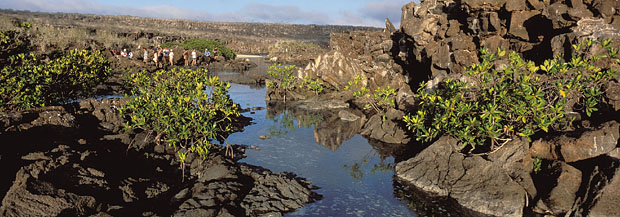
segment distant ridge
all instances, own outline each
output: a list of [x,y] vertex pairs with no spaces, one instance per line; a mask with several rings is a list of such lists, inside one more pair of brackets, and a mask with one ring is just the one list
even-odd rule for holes
[[330,34],[353,31],[379,31],[383,29],[372,27],[327,25],[304,24],[253,23],[241,22],[222,22],[200,21],[129,16],[68,13],[55,13],[20,11],[5,9],[0,9],[0,15],[7,17],[49,25],[60,28],[84,28],[94,30],[104,30],[117,33],[121,36],[137,38],[148,38],[161,37],[161,40],[181,40],[187,38],[219,39],[237,52],[250,53],[266,53],[267,45],[274,44],[279,41],[288,41],[292,40],[315,43],[325,47],[329,43]]

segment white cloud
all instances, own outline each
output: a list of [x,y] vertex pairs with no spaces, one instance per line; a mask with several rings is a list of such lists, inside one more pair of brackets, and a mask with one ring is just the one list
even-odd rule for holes
[[329,20],[328,15],[324,13],[311,11],[303,11],[297,6],[290,5],[278,6],[261,3],[257,3],[253,2],[246,5],[242,8],[241,13],[247,17],[250,21],[265,22],[290,23],[313,24],[328,24]]
[[340,16],[331,21],[331,24],[340,25],[345,25],[364,26],[383,27],[384,25],[384,20],[378,20],[371,18],[362,16],[358,13],[350,11],[342,10],[339,14]]
[[389,18],[392,23],[396,26],[398,26],[400,22],[401,12],[401,8],[409,1],[399,0],[381,0],[383,1],[370,2],[363,6],[360,10],[362,17],[366,17],[370,18],[374,20],[380,21],[384,24],[385,19]]

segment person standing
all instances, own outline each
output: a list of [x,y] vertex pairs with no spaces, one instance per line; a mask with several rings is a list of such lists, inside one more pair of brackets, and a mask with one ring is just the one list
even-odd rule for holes
[[174,66],[174,62],[173,64],[174,58],[174,53],[172,49],[169,51],[169,62],[171,66]]
[[204,55],[206,64],[208,65],[210,62],[211,58],[211,54],[208,49],[205,49]]
[[143,55],[144,63],[147,63],[148,61],[148,50],[145,48],[143,48]]
[[159,44],[157,47],[157,55],[158,63],[157,67],[161,68],[163,65],[163,50]]
[[153,50],[153,60],[155,64],[156,68],[157,68],[159,67],[158,62],[158,55],[156,50]]
[[166,47],[164,47],[163,52],[163,61],[164,59],[163,63],[164,62],[163,64],[166,64],[168,62],[169,58],[169,49]]
[[187,66],[188,66],[188,59],[189,51],[186,49],[185,48],[183,55],[184,61],[184,65]]
[[195,66],[196,65],[197,53],[195,47],[192,51],[191,56],[192,54],[192,66]]

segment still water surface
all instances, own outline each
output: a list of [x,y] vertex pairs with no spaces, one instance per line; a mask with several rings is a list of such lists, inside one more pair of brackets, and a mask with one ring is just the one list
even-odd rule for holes
[[[394,174],[393,170],[394,160],[391,156],[382,156],[369,144],[368,140],[359,135],[355,135],[334,145],[322,145],[318,143],[315,127],[322,119],[321,114],[312,114],[309,118],[305,118],[300,122],[300,115],[286,110],[259,109],[251,112],[247,112],[242,115],[253,118],[253,125],[247,126],[244,132],[235,133],[228,138],[228,142],[235,144],[253,145],[261,150],[247,149],[247,157],[241,161],[261,166],[276,172],[292,172],[311,181],[315,185],[321,187],[317,192],[323,196],[322,200],[309,204],[295,212],[287,214],[287,216],[416,216],[411,210],[407,208],[407,204],[394,196]],[[252,87],[245,85],[231,84],[230,93],[232,99],[244,108],[266,107],[264,87]],[[260,135],[272,136],[268,139],[259,139]]]

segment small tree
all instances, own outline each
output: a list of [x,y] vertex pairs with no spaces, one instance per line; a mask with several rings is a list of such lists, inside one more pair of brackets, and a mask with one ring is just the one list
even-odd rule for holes
[[297,68],[295,65],[282,66],[281,64],[274,64],[269,67],[267,73],[273,80],[267,81],[267,87],[272,88],[279,92],[283,92],[284,102],[286,102],[286,95],[287,91],[292,90],[295,86],[297,82],[295,75]]

